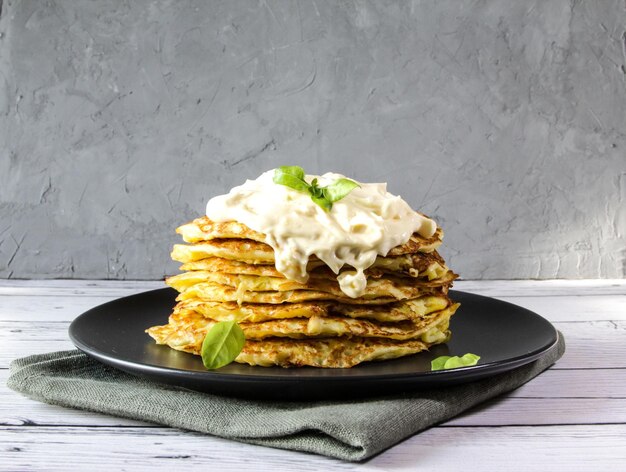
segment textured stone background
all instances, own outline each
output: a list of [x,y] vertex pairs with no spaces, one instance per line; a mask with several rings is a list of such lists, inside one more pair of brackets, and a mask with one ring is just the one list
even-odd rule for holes
[[158,278],[177,269],[168,257],[176,226],[201,213],[208,198],[280,164],[302,164],[310,174],[334,169],[363,181],[385,181],[415,207],[435,217],[447,232],[442,253],[464,278],[537,278],[624,277],[626,273],[626,11],[624,1],[435,1],[429,2],[221,1],[174,1],[92,2],[4,0],[0,21],[0,277]]

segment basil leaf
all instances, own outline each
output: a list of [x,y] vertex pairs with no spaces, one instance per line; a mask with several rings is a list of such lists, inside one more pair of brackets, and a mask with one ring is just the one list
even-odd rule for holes
[[315,183],[315,178],[311,185],[308,189],[312,197],[319,198],[325,198],[324,196],[323,189],[316,186],[316,181]]
[[312,201],[326,211],[330,211],[332,208],[332,203],[325,199],[327,198],[314,196],[312,195],[311,197]]
[[332,203],[340,200],[347,196],[351,191],[360,186],[359,184],[349,179],[341,178],[324,188],[324,197]]
[[442,370],[446,361],[452,357],[450,356],[441,356],[431,361],[431,370],[434,371],[438,370]]
[[217,369],[231,363],[240,353],[245,343],[245,336],[243,331],[235,321],[222,321],[214,325],[207,334],[203,342],[201,350],[201,355],[204,366],[208,369]]
[[277,184],[283,185],[289,187],[298,191],[308,191],[310,187],[305,181],[291,174],[287,173],[281,173],[277,168],[273,177],[273,182]]
[[444,369],[448,369],[455,368],[471,366],[476,365],[480,358],[481,357],[471,353],[468,353],[461,357],[455,356],[450,359],[448,359],[444,365]]
[[465,367],[476,365],[481,356],[470,353],[468,353],[461,357],[457,356],[442,356],[435,359],[431,362],[431,369],[432,371]]
[[283,174],[287,174],[292,175],[298,178],[299,179],[304,181],[305,176],[305,172],[303,168],[299,166],[280,166],[277,170],[279,171]]
[[274,170],[273,182],[285,186],[301,192],[308,192],[311,196],[311,200],[326,211],[332,210],[332,203],[340,200],[350,193],[353,189],[361,185],[349,179],[343,178],[339,179],[326,187],[318,187],[318,178],[314,178],[309,185],[305,180],[305,173],[303,168],[298,166],[282,166]]

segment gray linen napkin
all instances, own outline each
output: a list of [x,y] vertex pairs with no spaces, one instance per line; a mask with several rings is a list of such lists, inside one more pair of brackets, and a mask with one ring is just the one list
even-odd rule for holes
[[101,364],[77,350],[35,355],[13,361],[7,386],[33,399],[52,404],[88,410],[176,427],[259,445],[310,452],[350,461],[364,460],[433,425],[447,420],[477,404],[520,386],[548,368],[563,355],[565,348],[563,337],[559,332],[559,343],[536,361],[508,372],[474,382],[437,389],[416,391],[374,398],[334,401],[296,402],[253,401],[207,394],[151,382]]

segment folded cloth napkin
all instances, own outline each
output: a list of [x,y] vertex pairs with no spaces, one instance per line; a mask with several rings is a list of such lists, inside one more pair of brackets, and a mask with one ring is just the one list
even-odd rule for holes
[[104,365],[77,350],[57,352],[18,359],[12,362],[7,386],[29,397],[46,403],[88,410],[191,430],[254,444],[315,453],[350,461],[364,460],[433,425],[447,420],[477,404],[518,387],[536,376],[554,363],[563,355],[565,348],[563,337],[559,332],[559,342],[536,361],[502,374],[465,384],[371,398],[335,401],[297,402],[257,401],[213,395],[151,382]]

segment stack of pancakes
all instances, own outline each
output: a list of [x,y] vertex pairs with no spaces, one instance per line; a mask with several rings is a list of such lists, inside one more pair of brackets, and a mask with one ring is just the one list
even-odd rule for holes
[[265,242],[265,236],[237,222],[216,223],[204,216],[180,227],[176,230],[188,244],[178,244],[173,247],[172,258],[183,263],[183,273],[166,279],[166,283],[178,291],[177,303],[167,325],[150,327],[147,331],[159,344],[165,344],[175,349],[199,355],[204,338],[213,325],[220,321],[236,321],[245,333],[246,343],[236,362],[265,366],[278,365],[283,366],[350,367],[365,361],[390,359],[419,352],[450,339],[449,320],[459,306],[447,297],[448,290],[457,275],[448,269],[436,249],[441,243],[443,233],[439,227],[431,238],[425,239],[415,233],[406,244],[393,248],[385,257],[379,256],[367,272],[367,287],[360,297],[352,298],[341,292],[336,275],[320,260],[311,255],[307,269],[310,275],[306,284],[286,279],[274,266],[274,250]]

